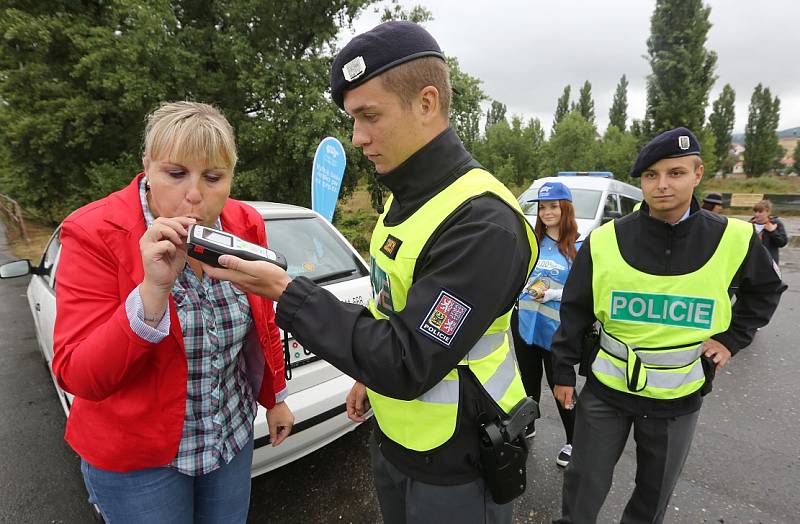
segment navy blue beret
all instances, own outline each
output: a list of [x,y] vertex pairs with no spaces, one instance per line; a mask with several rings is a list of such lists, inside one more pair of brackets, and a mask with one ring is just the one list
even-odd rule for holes
[[674,158],[693,155],[700,155],[701,150],[700,145],[696,137],[691,131],[684,127],[679,127],[660,134],[652,140],[641,150],[635,163],[630,172],[630,177],[640,177],[643,171],[644,171],[655,163],[665,158]]
[[367,32],[354,37],[339,53],[333,61],[330,80],[333,101],[343,110],[344,92],[351,89],[392,68],[412,60],[428,56],[434,56],[444,60],[444,55],[435,39],[422,27],[412,22],[402,21],[390,21],[379,25]]
[[712,192],[707,195],[703,200],[704,203],[708,203],[718,205],[722,205],[723,203],[721,194],[716,192]]

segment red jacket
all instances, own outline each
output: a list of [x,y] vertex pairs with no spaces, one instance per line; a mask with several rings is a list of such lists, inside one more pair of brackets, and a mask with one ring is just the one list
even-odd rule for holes
[[[187,381],[187,366],[180,324],[173,298],[169,296],[170,334],[157,344],[147,342],[132,332],[125,310],[125,299],[144,277],[138,241],[146,229],[139,196],[140,173],[126,188],[76,210],[64,221],[61,231],[62,249],[56,277],[57,316],[55,321],[53,371],[60,386],[75,395],[66,428],[66,440],[79,455],[94,466],[113,471],[126,471],[166,465],[173,460],[178,450],[184,422]],[[275,403],[275,395],[286,387],[283,354],[272,301],[247,293],[254,322],[245,347],[248,378],[261,403],[270,409]],[[221,214],[223,229],[252,242],[267,245],[263,218],[251,207],[229,198]]]

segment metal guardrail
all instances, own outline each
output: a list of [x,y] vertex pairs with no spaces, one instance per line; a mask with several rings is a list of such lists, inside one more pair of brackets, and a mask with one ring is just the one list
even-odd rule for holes
[[22,210],[19,204],[13,199],[4,194],[0,193],[0,210],[4,212],[12,221],[16,223],[19,228],[21,235],[28,244],[30,241],[22,214]]

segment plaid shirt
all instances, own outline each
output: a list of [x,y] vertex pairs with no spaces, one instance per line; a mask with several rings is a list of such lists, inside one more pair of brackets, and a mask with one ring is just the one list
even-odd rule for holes
[[[181,326],[188,368],[187,395],[183,430],[178,452],[170,466],[182,473],[194,476],[207,474],[230,462],[252,437],[253,423],[257,410],[256,402],[247,378],[243,350],[247,333],[253,323],[246,294],[237,290],[228,282],[217,281],[205,275],[199,280],[187,262],[173,287],[172,292]],[[144,178],[140,186],[140,198],[145,219],[148,227],[154,219],[147,204]],[[221,223],[218,218],[215,228],[221,230]]]

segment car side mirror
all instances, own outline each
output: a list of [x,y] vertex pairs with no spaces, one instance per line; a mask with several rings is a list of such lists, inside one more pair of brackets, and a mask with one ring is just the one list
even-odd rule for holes
[[602,218],[602,223],[606,223],[612,220],[617,219],[622,217],[621,213],[617,211],[608,211],[610,212],[606,212]]
[[32,268],[29,260],[25,259],[23,260],[19,260],[0,265],[0,278],[4,279],[9,278],[13,278],[23,276],[32,273]]

